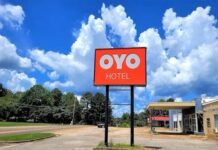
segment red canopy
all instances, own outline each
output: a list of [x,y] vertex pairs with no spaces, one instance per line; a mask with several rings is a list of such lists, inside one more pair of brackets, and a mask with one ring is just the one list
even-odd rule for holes
[[161,121],[169,121],[169,117],[167,116],[152,116],[152,120]]

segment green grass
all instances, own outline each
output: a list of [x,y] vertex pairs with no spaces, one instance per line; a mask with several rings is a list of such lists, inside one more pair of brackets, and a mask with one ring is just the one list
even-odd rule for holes
[[0,121],[0,127],[13,126],[32,126],[43,125],[47,125],[49,124],[43,123],[36,123],[22,122],[12,122]]
[[14,142],[29,141],[41,139],[52,137],[53,137],[56,135],[52,133],[33,132],[29,133],[20,133],[5,135],[0,135],[0,141],[10,141]]
[[[139,145],[134,145],[133,147],[129,145],[131,144],[121,143],[113,143],[111,140],[108,145],[110,145],[107,147],[114,148],[119,148],[130,149],[139,150],[143,149],[143,147]],[[96,148],[100,148],[105,147],[104,143],[102,142],[100,142]]]

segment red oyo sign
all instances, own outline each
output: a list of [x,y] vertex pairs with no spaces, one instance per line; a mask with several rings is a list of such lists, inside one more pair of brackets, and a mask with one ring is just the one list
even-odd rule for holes
[[134,85],[145,86],[146,84],[146,48],[144,47],[135,47],[131,48],[108,48],[96,49],[95,52],[95,57],[94,76],[94,85]]

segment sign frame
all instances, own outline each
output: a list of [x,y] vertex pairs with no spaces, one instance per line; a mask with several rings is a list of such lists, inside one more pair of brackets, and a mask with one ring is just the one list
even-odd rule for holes
[[[108,85],[113,86],[136,86],[145,87],[147,84],[147,47],[119,47],[117,48],[97,48],[95,49],[94,60],[94,76],[93,83],[94,81],[94,86],[104,86]],[[115,50],[117,51],[122,50],[126,51],[124,50],[132,50],[130,49],[144,50],[145,52],[144,51],[145,55],[144,57],[145,65],[144,63],[145,71],[144,69],[145,73],[145,77],[144,75],[145,81],[145,83],[143,84],[118,84],[114,83],[104,84],[96,84],[96,55],[97,51],[102,51],[100,50],[109,51]]]

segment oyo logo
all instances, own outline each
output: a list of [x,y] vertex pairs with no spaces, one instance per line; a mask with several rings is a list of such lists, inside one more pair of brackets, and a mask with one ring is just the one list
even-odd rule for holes
[[137,68],[140,64],[140,59],[138,55],[136,54],[121,54],[120,56],[117,54],[113,54],[112,56],[108,54],[103,55],[100,59],[100,66],[104,69],[110,69],[114,64],[114,60],[115,62],[116,68],[118,69],[122,69],[124,61],[125,61],[127,67],[131,69],[133,69]]

